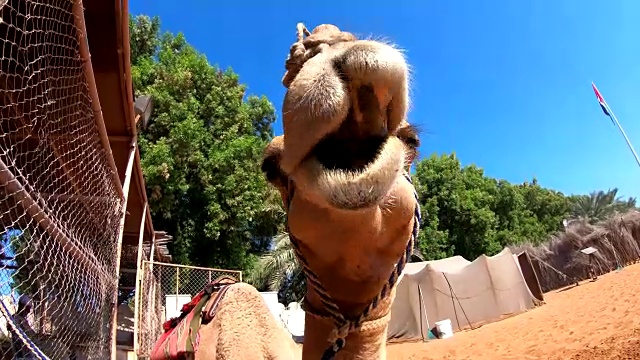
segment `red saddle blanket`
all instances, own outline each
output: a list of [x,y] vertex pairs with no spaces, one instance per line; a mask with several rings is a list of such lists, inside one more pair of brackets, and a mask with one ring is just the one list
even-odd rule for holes
[[237,281],[229,276],[222,276],[209,284],[187,304],[183,305],[180,316],[169,320],[163,324],[164,332],[156,342],[150,354],[150,360],[193,360],[199,344],[199,330],[202,325],[207,323],[213,319],[219,302],[222,298],[228,287]]

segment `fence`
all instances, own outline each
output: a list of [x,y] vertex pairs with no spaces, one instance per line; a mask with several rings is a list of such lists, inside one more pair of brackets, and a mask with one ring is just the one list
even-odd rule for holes
[[[113,159],[105,152],[100,131],[105,129],[97,127],[92,103],[95,85],[87,83],[85,62],[88,53],[80,1],[52,1],[0,0],[0,43],[3,48],[0,63],[0,352],[3,358],[17,358],[25,343],[17,341],[17,332],[26,335],[28,347],[38,348],[51,359],[87,358],[108,359],[110,350],[111,304],[116,288],[115,270],[119,222],[123,214],[122,188],[114,175]],[[30,299],[31,307],[17,307],[18,299]]]
[[168,319],[178,315],[183,304],[199,293],[210,282],[223,275],[231,276],[240,281],[242,280],[242,271],[215,269],[163,263],[144,261],[142,267],[142,280],[140,285],[138,321],[138,342],[137,353],[139,358],[147,357],[155,342],[163,332],[162,324]]

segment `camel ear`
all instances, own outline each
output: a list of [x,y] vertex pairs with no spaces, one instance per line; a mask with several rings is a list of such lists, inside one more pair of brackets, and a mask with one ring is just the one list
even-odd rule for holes
[[406,155],[407,163],[409,164],[413,163],[418,153],[418,149],[420,145],[420,141],[417,128],[404,120],[396,130],[396,135],[404,144],[407,151],[407,157]]
[[268,144],[264,151],[261,167],[262,172],[265,174],[267,181],[279,189],[285,189],[288,182],[288,177],[283,171],[280,166],[282,155],[284,151],[284,136],[277,136]]

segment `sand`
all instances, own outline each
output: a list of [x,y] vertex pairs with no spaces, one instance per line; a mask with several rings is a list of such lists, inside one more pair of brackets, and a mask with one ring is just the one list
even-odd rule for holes
[[452,359],[495,360],[506,359],[531,360],[535,359],[572,360],[587,360],[640,359],[640,263],[602,276],[595,282],[585,281],[578,286],[545,294],[546,304],[522,314],[483,326],[477,329],[455,333],[451,339],[435,340],[426,343],[420,342],[397,344],[390,344],[387,349],[387,358],[391,360],[400,359]]

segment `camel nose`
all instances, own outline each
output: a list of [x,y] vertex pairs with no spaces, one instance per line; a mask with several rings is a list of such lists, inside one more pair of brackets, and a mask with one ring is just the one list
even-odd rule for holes
[[343,53],[334,59],[334,65],[343,82],[345,82],[350,90],[354,108],[363,114],[362,120],[366,127],[377,132],[394,131],[405,118],[408,106],[408,68],[405,58],[400,51],[389,45],[373,41],[362,40],[345,49]]
[[364,84],[355,89],[355,94],[352,95],[352,108],[350,113],[357,128],[353,133],[353,136],[363,139],[376,137],[385,138],[388,134],[388,117],[387,110],[390,101],[385,94],[379,94],[376,90],[375,86],[371,84]]

